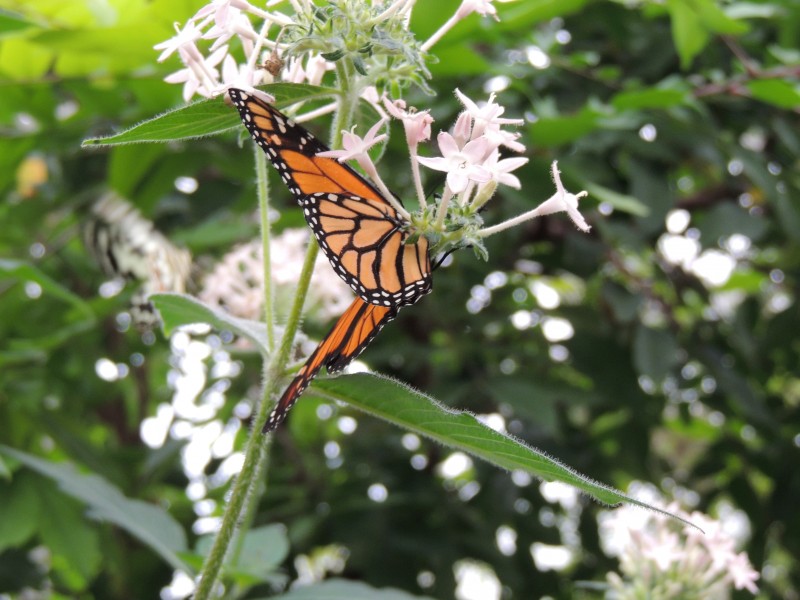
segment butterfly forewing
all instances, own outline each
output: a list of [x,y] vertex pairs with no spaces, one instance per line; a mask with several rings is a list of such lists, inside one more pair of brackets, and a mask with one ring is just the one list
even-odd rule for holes
[[422,236],[413,244],[406,244],[408,225],[373,185],[348,166],[333,159],[317,156],[326,146],[305,129],[262,100],[241,90],[230,89],[230,96],[248,130],[272,162],[296,200],[304,210],[305,218],[339,276],[366,302],[397,307],[414,303],[431,289],[430,265],[427,240]]

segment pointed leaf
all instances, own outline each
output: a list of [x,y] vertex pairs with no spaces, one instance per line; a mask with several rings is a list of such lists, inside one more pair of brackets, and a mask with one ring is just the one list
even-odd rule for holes
[[262,580],[277,568],[289,553],[289,542],[286,529],[283,525],[270,525],[254,529],[246,533],[242,548],[235,569],[239,571],[245,572]]
[[401,590],[392,588],[375,588],[361,582],[336,579],[330,579],[323,582],[308,586],[297,587],[286,593],[278,596],[272,596],[273,600],[433,600],[426,596],[417,596]]
[[81,298],[34,266],[22,261],[10,259],[0,259],[0,275],[35,282],[41,286],[42,291],[72,305],[88,319],[94,321],[94,313],[89,305]]
[[595,183],[587,182],[584,187],[588,191],[591,198],[607,203],[616,210],[636,216],[641,217],[646,217],[650,212],[650,208],[635,197],[620,193]]
[[148,298],[155,305],[162,317],[164,333],[168,335],[177,327],[191,324],[206,323],[220,330],[227,330],[249,339],[266,355],[269,351],[269,347],[264,323],[234,317],[222,309],[211,307],[192,297],[187,295],[172,293],[151,294]]
[[764,102],[768,103],[783,109],[792,110],[800,108],[800,87],[788,81],[779,79],[764,79],[751,81],[746,84],[753,97]]
[[624,502],[640,506],[678,518],[630,497],[615,489],[594,481],[542,452],[506,434],[498,432],[481,423],[472,413],[455,411],[403,384],[383,376],[371,374],[356,374],[314,381],[311,387],[314,395],[329,400],[346,402],[363,411],[448,446],[472,454],[506,470],[522,470],[544,481],[559,481],[575,487],[602,503],[613,505]]
[[[84,140],[83,147],[146,142],[163,142],[215,135],[240,127],[241,123],[238,113],[221,98],[216,98],[198,101],[170,111],[141,123],[115,135]],[[328,97],[335,97],[335,90],[316,86],[296,84],[272,84],[259,88],[275,96],[278,108],[301,101],[310,101]]]
[[179,558],[178,553],[186,551],[186,534],[178,522],[162,508],[146,502],[125,497],[118,488],[96,474],[81,474],[72,464],[65,462],[56,463],[0,444],[0,451],[14,458],[35,471],[55,481],[65,493],[89,506],[88,516],[93,519],[110,522],[123,528],[158,554],[174,568],[191,573],[191,569]]

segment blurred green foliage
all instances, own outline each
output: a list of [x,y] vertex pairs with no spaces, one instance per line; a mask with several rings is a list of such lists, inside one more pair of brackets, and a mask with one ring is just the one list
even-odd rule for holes
[[[654,481],[667,491],[693,490],[700,509],[710,513],[726,502],[745,512],[752,532],[746,550],[759,571],[765,597],[800,598],[800,524],[793,501],[800,496],[800,336],[800,202],[800,57],[797,50],[800,14],[792,0],[756,3],[672,0],[665,3],[526,0],[498,6],[501,22],[471,16],[434,47],[433,96],[413,95],[408,102],[430,110],[442,128],[456,116],[455,86],[475,99],[496,84],[507,115],[529,118],[522,136],[532,162],[521,172],[522,190],[503,190],[484,216],[491,224],[531,208],[551,194],[548,164],[557,158],[569,189],[592,192],[582,207],[594,228],[587,237],[558,214],[489,239],[488,264],[464,252],[435,274],[435,291],[388,326],[363,357],[373,368],[401,378],[453,408],[504,415],[510,432],[594,478],[624,490],[632,480]],[[128,198],[165,233],[208,261],[257,234],[251,151],[237,145],[239,131],[178,142],[81,149],[81,140],[112,134],[182,104],[180,90],[161,81],[178,63],[157,64],[152,45],[173,35],[172,23],[192,15],[202,2],[4,2],[0,17],[0,370],[0,441],[16,450],[0,454],[0,593],[20,594],[23,589],[51,590],[56,597],[153,598],[172,580],[175,565],[199,566],[206,545],[180,460],[187,442],[172,436],[157,450],[142,444],[139,425],[173,396],[169,342],[118,326],[130,291],[108,299],[97,292],[103,277],[84,248],[80,233],[91,203],[109,188]],[[298,559],[335,544],[349,551],[341,577],[437,598],[453,598],[455,562],[468,557],[489,564],[512,598],[598,596],[579,582],[600,582],[616,564],[599,550],[595,504],[584,503],[571,542],[576,558],[566,570],[537,571],[528,548],[535,542],[563,545],[564,510],[544,499],[536,485],[521,485],[504,472],[478,461],[460,480],[445,480],[437,469],[450,451],[425,440],[412,452],[403,430],[344,408],[338,410],[359,420],[352,436],[316,416],[320,402],[308,396],[274,438],[265,495],[229,572],[237,592],[259,598],[298,575]],[[255,356],[234,350],[242,372],[228,381],[218,419],[234,419],[234,404],[252,396],[262,374]],[[449,17],[458,2],[419,2],[411,26],[422,40]],[[402,145],[396,135],[378,167],[394,190],[411,190]],[[303,223],[275,178],[279,229]],[[669,259],[669,243],[718,260],[706,269]],[[575,333],[565,340],[549,341],[542,327],[553,318],[567,319]],[[505,556],[494,541],[500,525],[515,529],[517,552]],[[98,378],[95,364],[103,358],[126,367],[117,382]],[[227,485],[210,486],[211,515],[219,515]],[[200,187],[190,195],[175,189],[178,176],[196,178]],[[366,491],[377,482],[389,490],[386,502],[372,502]],[[219,113],[220,130],[237,124],[233,110]],[[558,303],[543,302],[543,288],[557,291]],[[325,458],[331,441],[338,446],[337,464]],[[254,562],[247,557],[266,547],[274,551]],[[425,457],[420,469],[411,467],[411,454]],[[154,526],[170,543],[145,533]],[[709,282],[729,265],[733,272]]]

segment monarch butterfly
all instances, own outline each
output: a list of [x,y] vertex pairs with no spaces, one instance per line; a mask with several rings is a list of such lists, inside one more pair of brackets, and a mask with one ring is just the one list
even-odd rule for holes
[[409,224],[370,182],[348,166],[330,158],[316,156],[329,149],[309,132],[276,109],[253,95],[231,87],[229,94],[250,134],[263,150],[302,209],[307,222],[334,269],[358,296],[336,323],[286,389],[264,427],[264,432],[275,429],[285,418],[288,411],[323,365],[331,372],[338,372],[359,355],[384,325],[395,317],[401,307],[415,303],[432,289],[431,267],[427,239],[421,236],[410,242]]

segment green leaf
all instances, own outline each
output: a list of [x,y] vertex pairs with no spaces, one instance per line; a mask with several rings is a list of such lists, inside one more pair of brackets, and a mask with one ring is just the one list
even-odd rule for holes
[[756,270],[744,268],[739,266],[731,275],[727,282],[717,290],[722,291],[739,291],[755,295],[757,294],[767,286],[768,276],[765,274]]
[[744,235],[754,242],[762,240],[770,231],[770,223],[764,216],[750,214],[746,209],[732,203],[723,203],[715,206],[703,214],[699,215],[695,221],[701,233],[700,238],[701,244],[705,247],[714,247],[720,239],[727,238],[736,233]]
[[690,3],[693,9],[697,11],[705,27],[711,32],[715,34],[732,35],[741,35],[749,31],[749,25],[745,22],[736,19],[727,14],[723,9],[720,2],[716,0],[691,0]]
[[496,4],[500,20],[497,26],[498,30],[502,31],[506,30],[517,31],[554,18],[562,18],[579,11],[587,4],[588,0],[526,0],[525,2],[501,3]]
[[199,101],[177,109],[172,110],[134,126],[118,134],[100,138],[90,138],[83,141],[82,147],[148,142],[163,142],[201,137],[218,134],[236,128],[240,122],[237,114],[219,98]]
[[240,552],[238,561],[234,567],[237,571],[241,571],[263,580],[283,562],[289,553],[289,542],[287,537],[286,528],[282,525],[271,525],[257,528],[247,532]]
[[689,67],[693,59],[705,48],[712,34],[740,35],[748,30],[747,24],[730,17],[723,11],[715,0],[669,0],[668,9],[671,17],[673,38],[676,48],[681,59],[681,66],[685,69]]
[[667,330],[650,328],[645,326],[638,326],[633,343],[633,362],[638,373],[649,377],[659,384],[673,367],[678,363],[679,355],[679,348],[674,336]]
[[607,306],[613,313],[615,319],[621,322],[631,322],[638,317],[640,308],[644,302],[642,295],[630,291],[623,286],[611,281],[604,281],[602,289],[602,296]]
[[431,398],[405,385],[386,377],[372,374],[357,374],[317,380],[310,386],[313,394],[327,400],[345,402],[365,412],[445,445],[471,454],[506,470],[522,470],[545,481],[559,481],[575,487],[602,503],[610,505],[626,502],[654,510],[658,510],[623,494],[617,490],[594,481],[521,441],[494,430],[483,424],[472,414],[449,409]]
[[586,106],[577,114],[566,116],[542,117],[530,125],[529,131],[533,144],[540,147],[550,147],[562,145],[580,138],[598,128],[601,115],[596,109]]
[[24,472],[20,472],[15,475],[13,482],[0,484],[0,515],[14,515],[14,518],[0,518],[0,552],[10,547],[15,547],[27,541],[37,530],[40,507],[40,496],[33,479],[33,475]]
[[691,64],[693,60],[706,45],[710,37],[708,31],[703,26],[698,14],[694,11],[685,0],[671,0],[668,4],[671,20],[673,41],[680,57],[681,67],[687,69]]
[[400,600],[433,600],[426,596],[415,596],[404,591],[392,588],[375,588],[361,582],[336,579],[330,579],[320,583],[307,586],[297,587],[284,594],[269,597],[275,600]]
[[44,76],[52,66],[54,56],[52,52],[46,49],[22,36],[8,37],[3,39],[0,55],[0,71],[5,81],[12,80],[30,81]]
[[30,28],[36,27],[36,24],[27,20],[21,15],[4,10],[0,10],[0,37],[4,37]]
[[98,532],[87,524],[80,514],[80,505],[52,493],[52,489],[40,489],[41,506],[39,530],[42,541],[53,553],[55,559],[60,556],[60,570],[67,575],[72,589],[77,591],[86,587],[87,583],[97,574],[102,558],[99,546]]
[[783,109],[792,110],[800,108],[800,90],[797,85],[785,80],[777,79],[764,79],[762,80],[754,80],[747,83],[747,87],[754,98],[773,105]]
[[270,352],[264,323],[237,318],[220,309],[211,307],[188,295],[169,293],[150,294],[149,299],[159,311],[162,317],[164,333],[168,336],[176,327],[199,323],[206,323],[220,330],[228,330],[253,341],[262,352],[266,354]]
[[44,294],[48,294],[68,303],[74,307],[88,319],[94,321],[94,313],[89,305],[81,298],[51,278],[36,267],[25,262],[11,259],[0,259],[0,274],[22,280],[35,282],[40,285]]
[[[161,115],[143,122],[116,135],[106,137],[85,139],[83,143],[83,147],[146,142],[164,142],[202,137],[220,134],[240,126],[241,122],[237,111],[225,103],[221,97],[199,101],[167,112]],[[259,88],[275,96],[278,108],[301,101],[310,101],[335,96],[335,90],[321,87],[301,84],[271,84]]]
[[641,217],[645,217],[649,215],[650,211],[649,207],[636,198],[632,196],[620,193],[595,183],[589,182],[585,184],[586,190],[593,199],[610,204],[616,210],[636,216]]
[[486,58],[469,45],[465,44],[449,45],[433,49],[438,61],[430,66],[431,73],[437,77],[478,75],[484,74],[491,68]]
[[643,109],[664,109],[685,104],[692,98],[688,91],[689,90],[671,89],[645,88],[647,89],[623,91],[617,94],[612,98],[611,102],[612,106],[618,110]]
[[88,517],[98,520],[110,522],[124,529],[158,554],[174,568],[191,573],[191,569],[179,558],[178,553],[187,551],[186,535],[179,523],[160,507],[146,502],[125,497],[120,490],[98,475],[79,473],[72,464],[65,462],[55,463],[1,444],[0,451],[16,459],[30,468],[55,481],[65,493],[89,506]]
[[[252,586],[264,582],[269,582],[276,585],[283,585],[286,580],[286,575],[278,571],[278,567],[285,559],[289,552],[289,542],[285,526],[276,524],[257,528],[246,532],[241,548],[237,552],[237,563],[230,565],[226,564],[225,572],[243,586]],[[194,553],[185,555],[185,560],[199,569],[203,565],[202,557],[207,557],[215,540],[215,535],[207,535],[198,539]],[[232,554],[228,554],[226,563],[230,563]]]

